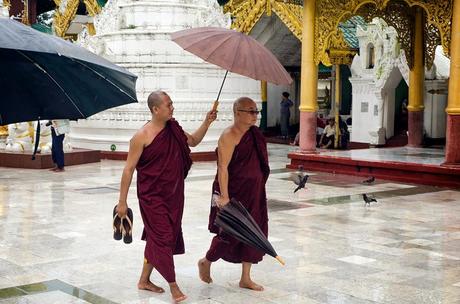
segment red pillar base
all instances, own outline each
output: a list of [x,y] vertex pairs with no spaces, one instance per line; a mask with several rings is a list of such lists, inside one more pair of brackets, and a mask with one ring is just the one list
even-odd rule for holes
[[317,153],[316,148],[316,138],[317,116],[317,112],[300,112],[300,139],[299,144],[300,148],[300,152],[305,153]]
[[408,146],[411,147],[420,147],[422,146],[423,138],[423,121],[424,111],[409,111],[408,116]]
[[445,150],[446,152],[445,159],[445,163],[441,164],[444,166],[460,167],[460,115],[452,115],[448,114],[447,117],[446,142],[446,146]]

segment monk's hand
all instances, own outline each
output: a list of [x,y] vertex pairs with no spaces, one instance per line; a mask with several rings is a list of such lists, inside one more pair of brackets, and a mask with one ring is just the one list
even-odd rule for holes
[[217,206],[219,207],[217,208],[222,208],[227,204],[229,203],[230,199],[228,197],[218,196],[215,201]]
[[127,215],[128,207],[127,203],[119,201],[117,205],[117,206],[116,210],[119,217],[122,218],[126,216]]
[[208,112],[207,112],[206,116],[205,121],[208,126],[211,125],[212,122],[216,120],[217,116],[217,110],[212,110]]

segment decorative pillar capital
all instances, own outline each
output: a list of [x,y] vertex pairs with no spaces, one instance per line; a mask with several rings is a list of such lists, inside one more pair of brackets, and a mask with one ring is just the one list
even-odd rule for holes
[[415,112],[424,111],[424,105],[417,104],[415,105],[409,105],[407,106],[407,110],[410,112]]
[[458,106],[455,106],[451,107],[447,107],[446,109],[446,113],[450,115],[460,115],[460,107]]

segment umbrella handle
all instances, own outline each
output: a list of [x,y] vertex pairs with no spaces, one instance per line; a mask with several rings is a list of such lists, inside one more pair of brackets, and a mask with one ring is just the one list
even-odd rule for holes
[[285,263],[284,260],[279,256],[274,257],[280,262],[278,263],[281,263],[284,267]]
[[227,70],[223,79],[218,95],[216,101],[218,101],[221,94],[222,89],[226,79],[228,72],[228,70]]

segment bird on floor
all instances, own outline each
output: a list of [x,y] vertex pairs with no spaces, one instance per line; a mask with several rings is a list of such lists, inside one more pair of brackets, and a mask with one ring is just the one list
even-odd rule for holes
[[291,174],[291,178],[293,182],[297,185],[297,187],[294,191],[294,193],[295,193],[301,189],[304,189],[306,184],[309,177],[309,175],[307,174],[302,173],[303,171],[303,166],[299,166],[299,171],[301,172],[297,173]]
[[364,184],[365,184],[369,185],[374,183],[375,182],[375,178],[376,177],[372,176],[370,178],[363,181],[361,182]]
[[377,204],[377,200],[375,198],[371,197],[370,197],[366,194],[363,193],[362,196],[365,203],[364,205],[370,206],[371,202],[376,202]]

